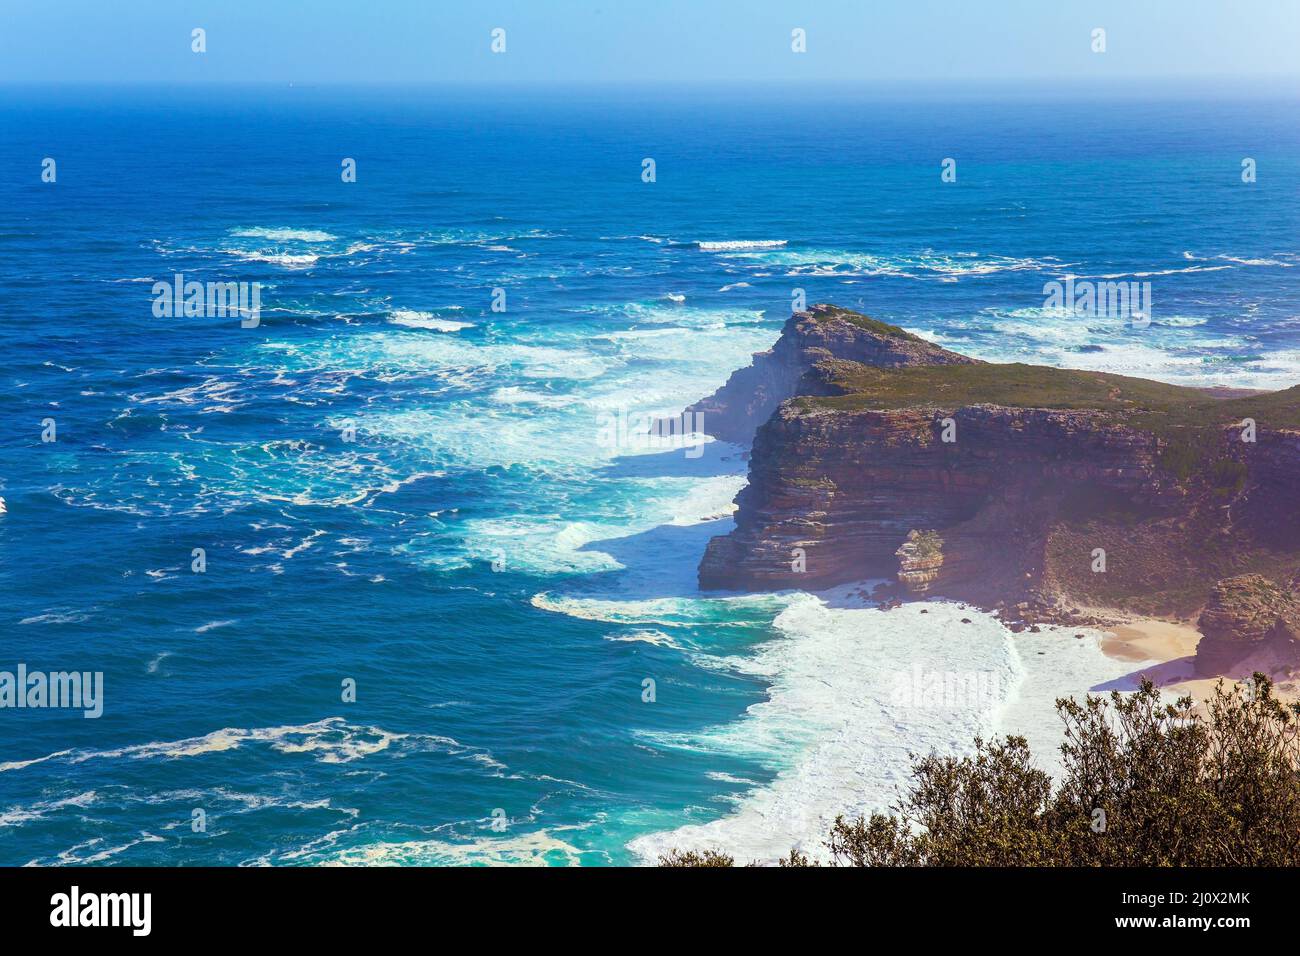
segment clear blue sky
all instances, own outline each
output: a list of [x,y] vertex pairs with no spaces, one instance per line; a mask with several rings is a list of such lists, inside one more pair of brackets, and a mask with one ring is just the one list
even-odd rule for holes
[[[316,83],[430,82],[495,83],[701,83],[732,81],[828,81],[845,83],[1127,79],[1295,76],[1300,70],[1300,0],[595,0],[38,0],[0,0],[0,82],[283,82]],[[494,26],[507,29],[507,54],[491,55],[489,32]],[[798,56],[790,51],[790,30],[796,26],[807,30],[808,53]],[[1089,35],[1095,26],[1107,29],[1107,53],[1092,54]],[[190,53],[190,30],[207,29],[208,53]]]

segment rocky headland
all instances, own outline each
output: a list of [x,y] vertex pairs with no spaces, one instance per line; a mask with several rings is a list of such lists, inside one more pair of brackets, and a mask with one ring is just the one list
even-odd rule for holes
[[898,595],[948,596],[995,609],[1018,628],[1044,622],[1098,623],[1090,608],[1190,619],[1203,609],[1197,671],[1223,673],[1260,650],[1300,665],[1294,575],[1300,564],[1300,387],[1269,393],[1191,388],[1099,372],[978,361],[847,309],[818,304],[789,318],[777,343],[687,411],[699,412],[704,431],[722,440],[752,445],[748,485],[738,495],[735,530],[710,541],[698,572],[704,589],[766,590],[823,587],[875,577],[889,579]]

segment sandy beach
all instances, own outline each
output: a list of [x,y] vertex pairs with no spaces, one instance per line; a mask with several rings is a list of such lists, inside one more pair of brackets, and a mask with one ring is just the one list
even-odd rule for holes
[[[1201,636],[1192,621],[1175,621],[1150,618],[1130,618],[1105,630],[1101,646],[1107,656],[1119,660],[1137,662],[1150,661],[1157,662],[1142,672],[1159,687],[1174,695],[1191,695],[1199,704],[1211,696],[1220,677],[1205,677],[1197,675],[1194,668],[1194,658]],[[1274,673],[1276,696],[1285,701],[1300,701],[1300,683],[1294,675]],[[1225,681],[1233,681],[1245,675],[1223,675]],[[1117,612],[1110,611],[1111,617],[1123,617]]]

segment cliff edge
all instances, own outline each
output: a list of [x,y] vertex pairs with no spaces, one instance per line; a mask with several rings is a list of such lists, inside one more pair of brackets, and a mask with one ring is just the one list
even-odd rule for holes
[[1287,583],[1300,558],[1300,388],[1260,394],[1190,388],[1104,373],[1019,364],[988,364],[933,345],[903,330],[838,307],[820,305],[790,317],[777,344],[691,410],[703,411],[706,431],[738,442],[754,432],[748,485],[738,494],[735,530],[710,541],[698,572],[704,589],[816,588],[873,577],[893,579],[909,592],[952,596],[994,607],[1026,602],[1063,608],[1074,602],[1147,614],[1191,614],[1203,606],[1215,582],[1248,573]]
[[750,444],[757,428],[764,423],[782,402],[798,394],[816,394],[819,390],[817,375],[804,379],[819,363],[839,359],[884,368],[892,368],[922,365],[975,364],[979,361],[941,348],[902,329],[846,309],[822,304],[791,315],[773,349],[753,355],[752,365],[734,372],[725,384],[712,395],[688,407],[685,412],[702,414],[701,423],[706,433],[721,440],[739,444]]

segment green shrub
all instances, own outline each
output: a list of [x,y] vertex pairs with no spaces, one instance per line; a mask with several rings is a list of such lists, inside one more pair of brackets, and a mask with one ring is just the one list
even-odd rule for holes
[[977,740],[974,758],[925,757],[913,767],[915,787],[890,814],[872,814],[869,819],[837,820],[827,844],[838,864],[869,866],[1300,866],[1300,707],[1278,703],[1268,677],[1257,673],[1251,685],[1226,691],[1220,680],[1203,716],[1188,697],[1168,706],[1148,680],[1133,695],[1059,700],[1056,706],[1066,725],[1063,780],[1054,792],[1049,775],[1035,768],[1025,739],[1013,736],[992,744]]
[[[1025,737],[1013,736],[988,742],[976,739],[974,756],[959,758],[930,755],[913,764],[914,787],[891,811],[853,819],[837,818],[826,843],[836,865],[901,867],[924,866],[1298,866],[1300,857],[1300,704],[1283,705],[1274,697],[1270,679],[1258,672],[1251,683],[1226,690],[1221,679],[1202,713],[1188,696],[1168,705],[1148,680],[1133,694],[1058,700],[1057,709],[1065,724],[1062,780],[1054,787],[1051,776],[1036,767]],[[732,866],[734,858],[714,851],[673,851],[659,859],[662,866]],[[793,850],[780,866],[812,866],[807,857]]]

